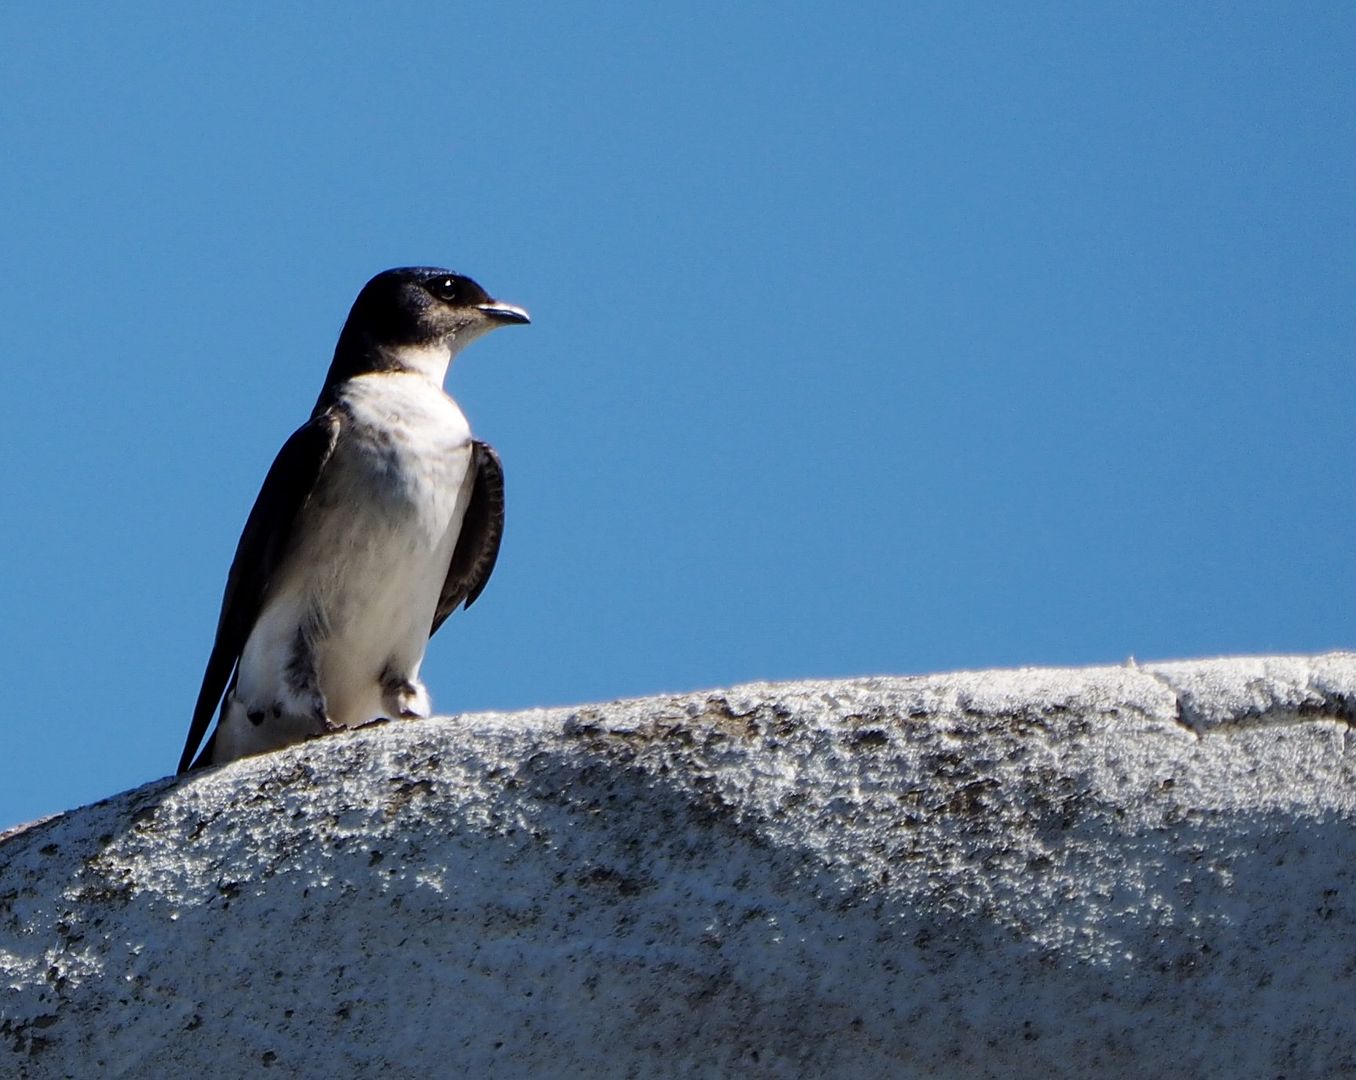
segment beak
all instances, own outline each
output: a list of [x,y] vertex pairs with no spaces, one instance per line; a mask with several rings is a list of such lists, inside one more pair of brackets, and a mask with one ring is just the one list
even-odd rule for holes
[[518,306],[495,300],[477,305],[478,310],[494,321],[507,324],[527,324],[531,322],[530,318],[526,310]]

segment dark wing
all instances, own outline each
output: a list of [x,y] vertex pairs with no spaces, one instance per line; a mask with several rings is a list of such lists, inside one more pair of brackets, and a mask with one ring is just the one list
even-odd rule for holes
[[501,462],[495,451],[485,442],[473,441],[471,466],[474,476],[472,491],[432,623],[430,637],[435,633],[450,614],[462,603],[468,609],[485,588],[496,563],[504,528],[504,479]]
[[287,440],[275,458],[247,520],[228,575],[215,641],[209,658],[178,771],[185,772],[205,734],[267,595],[271,581],[290,543],[294,525],[336,443],[342,422],[337,411],[331,410],[314,417]]

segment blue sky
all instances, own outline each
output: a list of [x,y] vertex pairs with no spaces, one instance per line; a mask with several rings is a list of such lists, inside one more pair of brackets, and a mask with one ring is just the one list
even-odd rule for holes
[[274,11],[9,7],[0,17],[0,173],[5,361],[0,673],[5,687],[0,826],[96,799],[171,772],[183,741],[238,532],[277,446],[307,416],[352,296],[376,270],[419,262],[452,266],[532,311],[535,325],[478,342],[456,362],[448,387],[506,464],[510,520],[499,566],[485,596],[435,637],[423,670],[441,712],[565,704],[753,680],[1322,649],[1353,646],[1352,485],[1356,295],[1356,10],[1345,4],[422,4],[274,5]]

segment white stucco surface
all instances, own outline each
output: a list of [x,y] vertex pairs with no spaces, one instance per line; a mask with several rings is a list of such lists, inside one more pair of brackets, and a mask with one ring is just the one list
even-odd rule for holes
[[388,724],[131,791],[0,840],[0,1076],[374,1076],[1331,1077],[1356,1075],[1356,751],[1356,654],[1063,670],[1021,670],[764,685],[583,707]]

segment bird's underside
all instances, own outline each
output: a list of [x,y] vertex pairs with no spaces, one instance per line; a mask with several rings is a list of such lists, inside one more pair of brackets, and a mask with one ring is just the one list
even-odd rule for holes
[[[428,716],[432,704],[418,674],[428,640],[457,606],[470,606],[483,590],[495,566],[504,522],[503,476],[498,457],[487,444],[472,439],[462,411],[441,389],[441,376],[454,351],[477,334],[462,327],[464,341],[441,349],[406,345],[372,352],[365,366],[344,355],[344,335],[313,417],[284,444],[265,480],[245,527],[229,574],[215,641],[179,767],[181,771],[285,746],[319,734],[380,719]],[[481,320],[527,321],[522,310],[490,300],[474,283],[443,272],[405,270],[395,299],[418,306],[431,275],[435,288],[456,282]],[[347,336],[368,294],[387,275],[379,275],[360,296],[344,332]],[[220,701],[218,728],[196,753]]]

